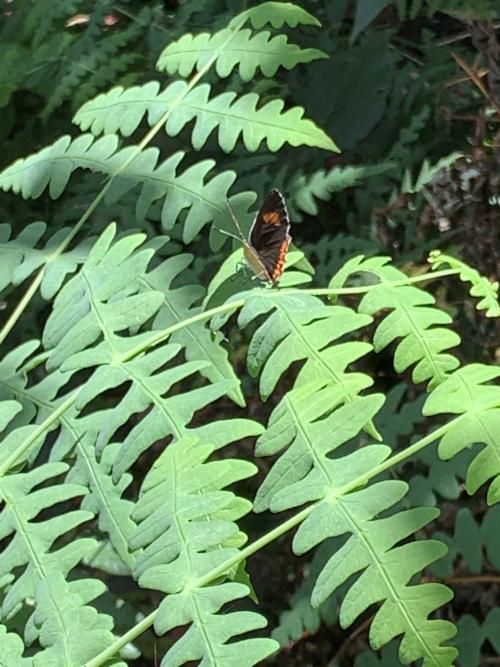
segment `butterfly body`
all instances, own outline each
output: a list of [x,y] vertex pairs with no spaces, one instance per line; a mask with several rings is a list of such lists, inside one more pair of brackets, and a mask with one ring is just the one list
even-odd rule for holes
[[252,271],[262,280],[274,285],[278,282],[283,272],[286,256],[291,239],[290,233],[290,223],[287,208],[283,195],[276,189],[272,189],[266,196],[250,230],[248,241],[243,239],[243,248],[245,257]]

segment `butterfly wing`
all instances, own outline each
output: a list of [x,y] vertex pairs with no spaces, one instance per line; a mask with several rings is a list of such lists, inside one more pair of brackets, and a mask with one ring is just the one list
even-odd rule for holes
[[249,244],[258,257],[267,274],[268,281],[274,284],[278,281],[283,272],[286,255],[291,240],[289,215],[283,195],[276,189],[272,189],[265,198],[250,232]]

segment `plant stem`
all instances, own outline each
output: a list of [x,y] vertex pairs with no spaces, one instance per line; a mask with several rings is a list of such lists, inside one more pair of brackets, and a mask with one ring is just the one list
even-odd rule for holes
[[[230,570],[235,565],[252,555],[304,521],[323,500],[319,500],[305,508],[289,519],[262,536],[203,576],[190,583],[190,589],[202,588]],[[365,485],[368,481],[387,469],[408,458],[441,437],[463,419],[465,415],[460,415],[402,451],[394,455],[381,464],[370,471],[358,477],[329,495],[330,500],[337,499],[356,489]],[[128,642],[132,641],[148,628],[153,625],[157,614],[158,609],[150,614],[121,637],[116,639],[111,645],[86,664],[84,667],[99,667],[108,659],[116,655]],[[183,593],[188,593],[189,589],[185,589]]]
[[157,332],[149,339],[130,349],[120,357],[120,362],[126,362],[130,360],[146,350],[156,345],[167,338],[173,333],[178,330],[200,321],[211,319],[213,316],[243,307],[245,303],[245,299],[243,299],[223,304],[207,311],[203,311],[189,318]]
[[27,452],[32,445],[36,442],[38,438],[44,434],[75,401],[79,390],[76,390],[33,431],[28,437],[24,439],[16,449],[4,460],[0,466],[0,478],[4,476],[19,460],[23,454]]
[[[221,44],[204,66],[192,77],[186,87],[171,103],[169,107],[158,121],[146,134],[126,161],[121,164],[110,176],[107,182],[69,233],[47,260],[48,263],[57,259],[77,235],[82,227],[105,197],[115,178],[125,171],[129,166],[164,126],[170,113],[184,98],[210,69],[216,61],[220,51],[224,49],[241,27],[242,23],[232,32],[223,44]],[[44,266],[33,280],[23,298],[13,312],[0,332],[0,344],[2,343],[28,305],[43,279],[45,268]]]

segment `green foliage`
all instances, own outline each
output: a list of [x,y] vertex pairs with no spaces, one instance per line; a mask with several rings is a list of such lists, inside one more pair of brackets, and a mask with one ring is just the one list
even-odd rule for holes
[[344,266],[330,282],[330,287],[335,288],[341,287],[352,274],[366,273],[379,283],[361,299],[358,310],[371,316],[383,308],[392,310],[378,325],[373,338],[375,351],[379,352],[399,338],[403,339],[397,345],[394,355],[394,366],[399,374],[416,364],[412,374],[413,381],[417,383],[429,380],[431,388],[443,382],[449,373],[459,365],[458,359],[444,351],[459,344],[460,340],[455,332],[435,325],[449,324],[452,320],[446,313],[433,307],[435,300],[430,294],[405,283],[404,274],[388,264],[388,259],[377,257],[365,260],[360,256],[348,262]]
[[[426,41],[420,78],[403,61],[395,29],[376,31],[376,9],[357,4],[354,22],[346,7],[314,2],[316,16],[292,3],[182,3],[169,13],[161,3],[87,6],[75,0],[58,3],[18,1],[4,22],[6,53],[0,99],[5,108],[0,133],[16,160],[0,172],[3,223],[0,227],[0,307],[6,311],[0,367],[0,632],[3,662],[10,665],[126,665],[136,660],[173,667],[192,662],[219,667],[260,664],[286,644],[327,623],[345,629],[369,612],[371,655],[341,656],[357,666],[419,663],[435,667],[475,664],[486,641],[497,650],[498,609],[479,619],[451,608],[453,593],[442,580],[464,565],[473,573],[500,566],[494,528],[498,524],[500,394],[496,367],[474,360],[467,346],[452,354],[462,341],[445,295],[415,285],[455,275],[469,284],[480,315],[499,316],[498,287],[460,259],[432,252],[428,274],[380,255],[371,211],[387,209],[402,192],[418,207],[440,173],[452,178],[457,152],[451,141],[437,137],[432,104],[441,59]],[[291,214],[308,215],[302,238],[297,224],[280,287],[260,285],[238,271],[242,248],[226,254],[224,232],[234,232],[232,209],[247,232],[259,194],[278,185],[288,196]],[[275,629],[268,630],[267,606],[258,603],[268,583],[252,560],[266,546],[284,552],[282,538],[295,529],[283,576],[302,562],[306,574]],[[462,479],[476,511],[460,508],[451,531],[439,514],[443,499],[459,504]],[[335,239],[327,228],[310,235],[320,209],[347,222]],[[20,100],[28,90],[43,123],[31,112],[18,144],[10,136],[23,123]],[[423,16],[432,3],[397,4],[400,13]],[[162,81],[144,79],[155,60]],[[333,166],[337,144],[345,147],[342,166]],[[489,510],[484,514],[481,495],[487,482]],[[423,250],[410,238],[404,251]],[[346,46],[366,30],[358,47]],[[79,107],[72,127],[64,120]],[[301,103],[324,128],[307,118]]]
[[499,454],[500,442],[498,436],[500,413],[500,388],[485,383],[500,376],[500,372],[497,368],[476,364],[471,364],[457,370],[427,399],[423,411],[425,415],[448,413],[460,415],[443,436],[439,444],[439,454],[442,459],[447,459],[474,443],[482,443],[484,447],[471,464],[467,472],[466,485],[469,493],[474,493],[482,485],[493,477],[487,496],[488,503],[492,504],[500,500],[500,471]]
[[188,34],[164,50],[158,61],[158,69],[170,75],[177,74],[184,78],[190,76],[193,70],[200,71],[209,63],[213,62],[218,76],[227,78],[238,65],[238,74],[244,82],[251,80],[259,69],[265,77],[273,77],[280,66],[291,69],[299,63],[308,63],[327,55],[316,49],[302,49],[296,45],[289,43],[285,35],[272,36],[267,30],[253,35],[250,29],[237,30],[225,29],[213,35],[203,33],[194,37]]
[[500,317],[500,306],[498,298],[498,294],[499,286],[498,281],[492,282],[479,274],[479,272],[458,259],[443,254],[439,251],[433,251],[428,258],[434,270],[444,265],[460,270],[459,276],[462,281],[471,283],[470,294],[474,297],[482,299],[475,307],[479,310],[485,310],[485,317]]
[[285,142],[293,146],[306,145],[335,150],[335,146],[325,133],[310,121],[302,118],[303,109],[296,107],[283,112],[284,102],[275,99],[256,109],[260,97],[255,92],[237,97],[235,92],[223,93],[210,99],[210,85],[202,84],[188,91],[188,84],[180,81],[172,84],[159,95],[159,84],[151,82],[142,87],[134,87],[129,89],[117,88],[90,101],[79,110],[74,121],[84,130],[90,128],[94,135],[110,134],[118,131],[127,137],[136,130],[146,112],[149,125],[155,125],[159,118],[168,113],[165,129],[170,136],[177,136],[190,121],[196,120],[192,129],[191,142],[196,150],[203,148],[214,129],[218,128],[218,145],[227,153],[232,152],[241,134],[246,149],[252,152],[257,151],[264,140],[269,151],[275,152],[281,148]]

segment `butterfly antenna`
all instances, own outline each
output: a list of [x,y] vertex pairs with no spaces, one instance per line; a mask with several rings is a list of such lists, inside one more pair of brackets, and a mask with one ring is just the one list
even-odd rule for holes
[[231,215],[233,222],[239,233],[242,241],[243,240],[245,243],[245,237],[243,233],[237,218],[234,212],[228,199],[227,201],[227,205]]
[[241,242],[241,238],[229,232],[218,227],[216,227],[214,226],[213,228],[220,233],[234,239],[239,242]]

